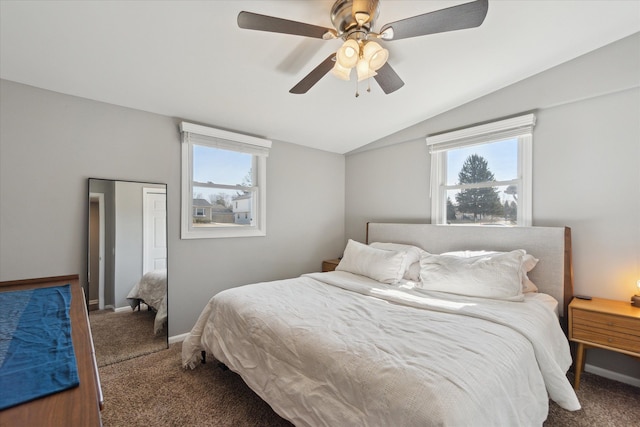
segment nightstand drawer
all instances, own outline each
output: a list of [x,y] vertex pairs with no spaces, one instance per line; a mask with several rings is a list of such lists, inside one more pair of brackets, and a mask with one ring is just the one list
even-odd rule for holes
[[636,319],[578,309],[573,309],[572,314],[572,338],[632,352],[640,353],[640,321]]
[[640,336],[640,319],[629,318],[610,314],[594,312],[586,310],[573,309],[573,320],[574,322],[592,326],[596,328],[605,328],[608,330],[631,334],[633,335]]
[[582,329],[581,326],[574,324],[573,333],[573,339],[575,340],[586,341],[594,344],[598,344],[609,347],[636,353],[640,353],[640,338],[636,336],[616,333],[604,330],[598,330],[595,328],[588,328]]

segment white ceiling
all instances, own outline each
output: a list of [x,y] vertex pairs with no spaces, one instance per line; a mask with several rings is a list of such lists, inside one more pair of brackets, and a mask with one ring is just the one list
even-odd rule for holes
[[[341,44],[339,40],[325,40],[239,29],[235,20],[241,9],[331,28],[329,13],[333,0],[193,1],[0,1],[0,77],[32,86],[165,115],[233,131],[340,153],[345,153],[595,49],[640,31],[640,0],[615,1],[611,0],[551,1],[490,0],[488,13],[482,27],[385,43],[390,52],[389,62],[406,84],[394,94],[385,95],[373,79],[370,93],[366,93],[366,83],[360,85],[361,97],[355,98],[355,82],[342,82],[329,73],[305,95],[292,95],[287,91]],[[381,0],[380,15],[373,30],[377,30],[385,23],[459,4],[467,1],[419,1]]]

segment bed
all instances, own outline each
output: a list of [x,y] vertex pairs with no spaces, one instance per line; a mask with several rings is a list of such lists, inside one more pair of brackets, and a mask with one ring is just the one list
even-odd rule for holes
[[[568,342],[561,327],[572,290],[570,229],[562,227],[458,227],[417,224],[368,223],[366,244],[349,241],[336,271],[306,274],[298,278],[253,284],[222,291],[210,300],[182,345],[182,366],[196,368],[204,351],[234,371],[281,416],[298,426],[376,425],[539,426],[547,419],[549,398],[567,410],[580,410],[580,404],[565,374],[572,363]],[[523,261],[534,258],[533,267]]]
[[127,298],[133,310],[140,309],[140,303],[143,302],[152,310],[156,313],[154,321],[154,334],[157,335],[163,328],[167,320],[167,269],[159,269],[150,271],[144,274],[140,280],[136,283],[127,296]]

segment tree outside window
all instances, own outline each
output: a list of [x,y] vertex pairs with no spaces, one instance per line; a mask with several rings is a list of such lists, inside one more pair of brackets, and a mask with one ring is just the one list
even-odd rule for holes
[[520,116],[427,137],[427,144],[431,158],[431,222],[435,224],[461,224],[523,226],[531,226],[532,166],[532,133],[535,122],[535,114]]

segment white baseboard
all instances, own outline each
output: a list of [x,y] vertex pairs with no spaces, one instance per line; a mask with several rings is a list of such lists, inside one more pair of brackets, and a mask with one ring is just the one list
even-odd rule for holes
[[178,335],[170,337],[169,337],[168,341],[169,345],[179,342],[181,342],[190,334],[189,333],[185,333]]
[[640,379],[609,370],[592,365],[588,364],[585,364],[585,372],[592,373],[606,378],[620,382],[637,387],[640,387]]

